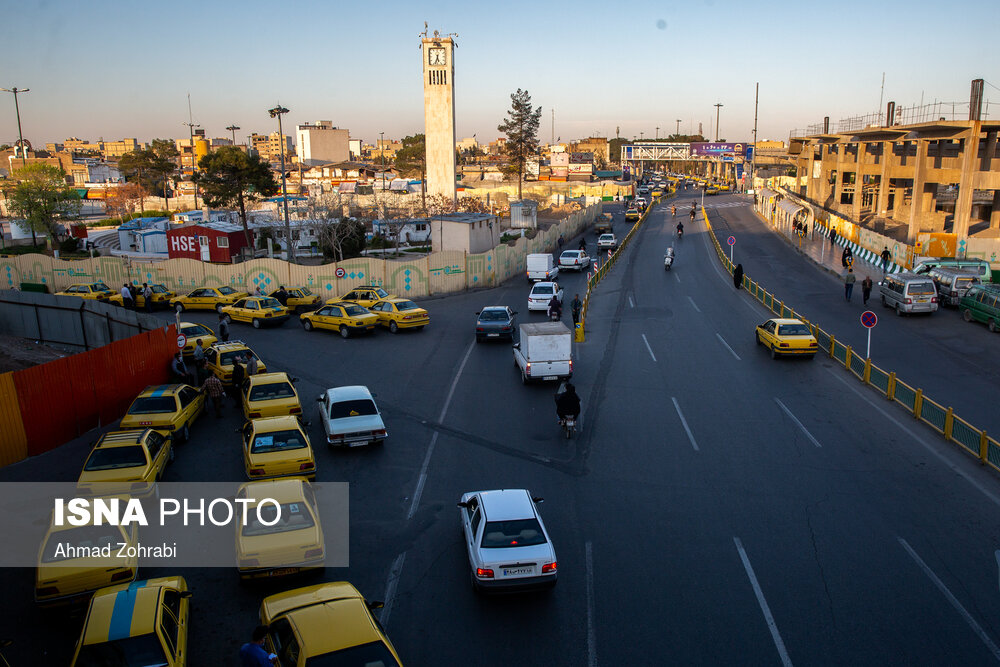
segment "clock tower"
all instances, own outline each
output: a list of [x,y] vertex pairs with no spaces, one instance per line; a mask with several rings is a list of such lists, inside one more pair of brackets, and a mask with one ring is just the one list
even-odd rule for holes
[[451,36],[441,38],[436,30],[433,37],[424,36],[422,40],[423,83],[425,110],[425,137],[427,193],[431,195],[440,194],[454,202],[456,198],[456,148],[454,90],[454,50],[457,45]]

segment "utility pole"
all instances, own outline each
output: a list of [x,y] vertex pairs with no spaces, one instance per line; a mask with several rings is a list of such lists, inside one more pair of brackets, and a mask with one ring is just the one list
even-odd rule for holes
[[750,188],[755,190],[754,178],[755,174],[755,165],[757,154],[757,128],[758,110],[759,88],[759,82],[757,82],[755,88],[755,114],[753,134],[754,142],[753,154],[751,160],[751,167]]
[[385,150],[384,135],[384,131],[379,133],[380,137],[380,157],[382,176],[382,190],[384,196],[385,186]]
[[679,138],[679,128],[681,121],[682,123],[681,119],[676,119],[676,130],[675,135]]
[[279,141],[281,174],[283,209],[289,262],[295,263],[296,253],[295,243],[293,241],[290,226],[288,209],[287,192],[285,168],[284,145],[285,145],[283,134],[281,116],[289,112],[287,108],[282,107],[279,102],[277,106],[269,110],[269,114],[273,118],[277,117],[279,124]]
[[22,132],[17,95],[20,93],[30,92],[30,89],[18,89],[17,87],[13,87],[12,89],[0,88],[0,91],[13,93],[14,97],[19,139],[19,145],[21,153],[22,168],[26,166],[26,154],[25,145]]
[[232,132],[233,147],[234,146],[236,146],[235,139],[235,131],[242,129],[234,124],[232,125],[228,126],[224,129],[226,129]]
[[188,94],[189,118],[188,123],[183,123],[189,127],[189,137],[191,153],[192,167],[192,181],[194,185],[194,208],[198,210],[198,187],[195,178],[195,173],[197,169],[197,165],[195,151],[195,147],[193,139],[193,129],[196,127],[202,127],[198,124],[194,124],[192,114],[191,107],[190,94]]
[[658,132],[660,128],[659,126],[656,126],[656,132],[655,137],[658,141]]
[[721,103],[717,103],[713,106],[715,106],[717,110],[717,114],[715,132],[715,141],[718,142],[719,140],[719,118],[720,108],[724,105]]
[[554,107],[551,111],[551,145],[555,145],[554,119]]

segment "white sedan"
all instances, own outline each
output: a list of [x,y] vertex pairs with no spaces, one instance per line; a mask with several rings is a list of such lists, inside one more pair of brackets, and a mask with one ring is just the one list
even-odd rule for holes
[[607,234],[603,234],[598,238],[597,246],[599,250],[613,250],[617,248],[618,244],[615,234],[609,233]]
[[557,562],[554,548],[537,509],[542,499],[533,497],[525,489],[507,489],[465,493],[458,504],[471,570],[471,580],[475,590],[506,588],[553,587],[557,580]]
[[562,252],[559,258],[559,268],[574,269],[578,271],[582,271],[590,266],[591,260],[585,251],[579,250],[567,250]]
[[371,444],[381,444],[388,435],[379,411],[368,388],[364,386],[357,385],[331,388],[317,398],[319,415],[329,445],[353,447]]
[[559,287],[558,283],[542,281],[534,284],[529,294],[528,301],[528,311],[537,310],[548,311],[548,306],[554,294],[562,303],[563,299],[563,290]]

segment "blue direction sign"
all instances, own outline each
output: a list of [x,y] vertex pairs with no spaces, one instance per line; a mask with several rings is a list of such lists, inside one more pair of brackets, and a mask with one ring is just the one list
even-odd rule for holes
[[861,322],[863,326],[869,329],[873,328],[877,323],[877,316],[874,312],[870,311],[865,311],[861,316]]

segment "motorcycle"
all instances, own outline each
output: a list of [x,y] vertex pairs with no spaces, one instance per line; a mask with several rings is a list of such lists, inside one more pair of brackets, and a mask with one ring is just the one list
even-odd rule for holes
[[678,228],[677,231],[677,235],[678,239],[681,239],[683,235],[683,228]]
[[674,258],[673,252],[671,247],[667,252],[664,257],[664,266],[665,270],[669,271],[671,269]]
[[576,432],[576,424],[577,416],[568,416],[559,420],[560,425],[563,429],[564,433],[566,439],[570,439]]

